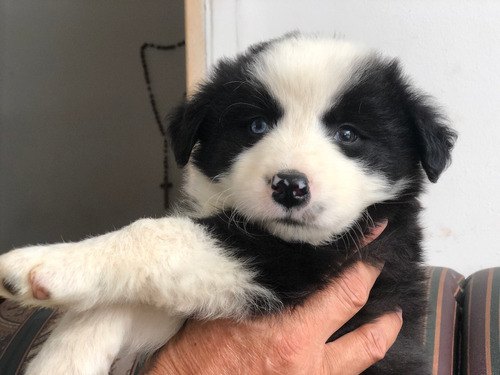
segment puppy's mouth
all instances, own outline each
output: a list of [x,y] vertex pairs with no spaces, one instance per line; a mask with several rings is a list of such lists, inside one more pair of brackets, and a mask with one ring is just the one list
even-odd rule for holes
[[315,226],[318,220],[324,212],[325,208],[323,204],[316,202],[303,209],[295,209],[287,210],[283,212],[283,216],[278,217],[273,220],[278,223],[293,226]]
[[302,226],[300,227],[308,226],[308,224],[304,221],[291,218],[287,218],[279,218],[274,221],[278,223],[290,226]]

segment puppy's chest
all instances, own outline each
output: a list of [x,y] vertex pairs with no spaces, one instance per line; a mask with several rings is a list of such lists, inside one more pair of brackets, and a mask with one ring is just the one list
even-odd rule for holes
[[347,266],[349,254],[345,247],[335,243],[324,246],[313,246],[301,243],[291,243],[274,236],[252,224],[238,224],[238,220],[228,222],[225,218],[213,217],[196,220],[201,224],[205,226],[209,231],[228,251],[228,256],[236,258],[256,273],[255,281],[273,291],[285,305],[295,305],[299,304],[312,293],[326,286],[329,280],[339,274]]

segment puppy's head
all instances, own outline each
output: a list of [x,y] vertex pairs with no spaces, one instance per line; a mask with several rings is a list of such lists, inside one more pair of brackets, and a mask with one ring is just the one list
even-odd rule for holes
[[285,240],[320,244],[346,231],[374,204],[418,193],[423,179],[422,169],[434,183],[449,162],[455,134],[445,126],[442,116],[428,101],[409,86],[396,61],[383,58],[373,52],[340,40],[294,35],[255,46],[233,60],[222,61],[193,97],[173,113],[169,130],[172,148],[178,164],[187,167],[187,193],[198,201],[202,214],[211,214],[221,211],[235,211],[246,219],[260,224]]

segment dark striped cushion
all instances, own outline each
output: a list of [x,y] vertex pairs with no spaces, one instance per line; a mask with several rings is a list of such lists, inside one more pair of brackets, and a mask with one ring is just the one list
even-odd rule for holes
[[[57,311],[50,309],[37,309],[21,307],[10,301],[0,300],[0,375],[19,375],[23,374],[27,363],[32,357],[38,353],[42,343],[46,340],[54,325],[60,315]],[[138,375],[140,368],[139,361],[133,357],[118,358],[113,364],[110,375]]]
[[432,361],[433,375],[451,375],[456,373],[458,366],[457,346],[458,328],[457,313],[459,309],[459,304],[456,298],[460,296],[461,289],[460,284],[463,281],[464,277],[451,269],[438,267],[430,267],[429,272],[428,291],[429,311],[426,321],[426,349]]
[[474,375],[500,375],[500,267],[480,271],[470,276],[464,283],[464,295],[461,350],[461,374]]
[[0,306],[0,374],[4,375],[13,375],[22,374],[26,363],[32,356],[38,352],[40,345],[46,338],[48,334],[51,330],[54,322],[57,317],[57,313],[49,309],[38,309],[22,308],[9,301],[3,301]]

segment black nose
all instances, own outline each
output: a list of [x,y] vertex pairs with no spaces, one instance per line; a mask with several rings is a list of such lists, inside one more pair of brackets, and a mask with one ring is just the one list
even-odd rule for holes
[[306,175],[297,171],[291,170],[289,171],[284,171],[279,173],[272,178],[271,187],[273,189],[272,198],[281,205],[287,208],[291,208],[306,204],[310,197],[308,181]]

